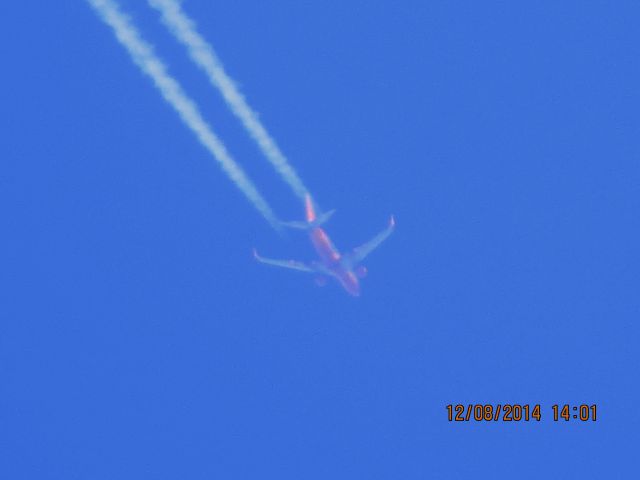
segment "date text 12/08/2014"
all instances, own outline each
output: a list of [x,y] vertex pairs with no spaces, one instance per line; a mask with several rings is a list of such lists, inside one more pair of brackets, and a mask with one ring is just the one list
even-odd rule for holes
[[[447,404],[446,408],[448,421],[452,422],[479,421],[496,422],[541,421],[543,416],[541,404]],[[553,404],[551,408],[551,418],[555,421],[563,420],[567,422],[571,420],[584,422],[597,420],[597,406],[585,404],[574,405],[568,404]]]

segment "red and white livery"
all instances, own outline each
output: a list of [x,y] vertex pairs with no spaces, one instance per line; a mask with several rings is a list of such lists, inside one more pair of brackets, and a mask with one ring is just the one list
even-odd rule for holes
[[307,230],[311,241],[318,255],[319,260],[308,263],[292,260],[278,260],[260,257],[254,248],[254,256],[259,262],[274,266],[282,267],[304,272],[318,274],[316,282],[321,285],[325,283],[328,276],[336,279],[350,295],[359,296],[360,292],[359,278],[364,277],[367,272],[366,267],[359,265],[362,260],[385,240],[393,231],[395,227],[395,221],[393,216],[390,217],[388,227],[367,242],[347,253],[342,254],[338,251],[321,225],[327,221],[334,211],[328,212],[320,216],[316,215],[311,198],[307,195],[305,201],[305,208],[306,222],[283,222],[284,226]]

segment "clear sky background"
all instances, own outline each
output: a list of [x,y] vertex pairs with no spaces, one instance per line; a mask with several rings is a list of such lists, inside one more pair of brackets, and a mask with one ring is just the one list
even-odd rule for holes
[[[276,258],[312,259],[313,253],[303,234],[277,235],[233,186],[138,69],[86,2],[3,2],[0,7],[1,83],[0,148],[0,478],[17,479],[498,478],[629,478],[638,467],[639,211],[640,4],[635,1],[249,1],[184,1],[185,6],[323,208],[339,209],[327,228],[339,248],[350,249],[383,228],[390,213],[397,215],[397,232],[366,261],[370,273],[358,300],[332,284],[319,289],[308,276],[255,264],[250,248]],[[303,207],[275,174],[217,94],[143,1],[121,2],[210,122],[283,219],[301,219]],[[445,406],[451,403],[542,404],[541,422],[449,423]],[[551,404],[597,404],[597,422],[552,421]]]

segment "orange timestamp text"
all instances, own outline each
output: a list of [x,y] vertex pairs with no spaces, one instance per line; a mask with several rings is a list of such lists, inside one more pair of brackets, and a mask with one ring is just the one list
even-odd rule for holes
[[[448,422],[466,422],[473,421],[500,422],[541,421],[543,416],[541,404],[446,404]],[[566,421],[575,420],[584,422],[597,420],[597,408],[595,404],[590,405],[584,404],[577,405],[565,404],[553,404],[551,408],[551,418],[556,422],[562,420]]]

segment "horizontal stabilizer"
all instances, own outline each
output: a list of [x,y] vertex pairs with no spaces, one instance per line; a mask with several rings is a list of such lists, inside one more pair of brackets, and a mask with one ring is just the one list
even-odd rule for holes
[[299,221],[280,222],[282,226],[298,229],[307,230],[320,226],[327,222],[331,216],[335,213],[335,209],[324,213],[318,216],[311,222]]

